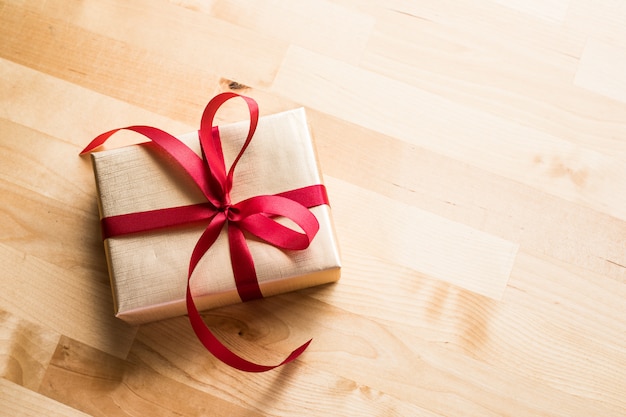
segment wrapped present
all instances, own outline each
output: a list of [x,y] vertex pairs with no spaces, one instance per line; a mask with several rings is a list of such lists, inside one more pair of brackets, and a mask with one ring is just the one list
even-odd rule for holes
[[[156,128],[137,126],[126,128],[147,136],[152,142],[92,153],[106,253],[117,317],[134,324],[189,314],[195,331],[211,339],[200,320],[197,311],[309,287],[338,280],[340,275],[340,259],[327,198],[321,179],[304,109],[298,109],[259,118],[255,101],[244,96],[251,113],[251,121],[213,127],[213,118],[218,108],[228,99],[241,96],[225,92],[212,100],[205,111],[199,131],[176,138]],[[115,130],[97,137],[83,152],[88,152],[102,144]],[[246,370],[265,370],[273,367],[246,369],[246,364],[237,367]]]

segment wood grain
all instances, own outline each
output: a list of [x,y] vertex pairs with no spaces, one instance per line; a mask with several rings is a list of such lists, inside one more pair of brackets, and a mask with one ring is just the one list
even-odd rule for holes
[[[589,0],[362,1],[122,0],[49,2],[0,0],[0,411],[0,415],[107,416],[329,416],[624,416],[626,411],[626,33],[624,2],[593,2]],[[305,354],[291,365],[265,374],[243,374],[214,359],[198,342],[185,316],[131,328],[115,318],[100,233],[91,161],[77,154],[95,135],[112,128],[145,123],[179,135],[196,129],[204,104],[219,91],[234,91],[255,97],[264,115],[305,106],[329,194],[343,261],[342,279],[338,283],[204,312],[204,319],[221,340],[245,357],[262,362],[275,362],[309,338],[314,340]],[[245,116],[235,104],[219,111],[218,123],[234,122]],[[115,138],[112,147],[142,139],[130,134]]]

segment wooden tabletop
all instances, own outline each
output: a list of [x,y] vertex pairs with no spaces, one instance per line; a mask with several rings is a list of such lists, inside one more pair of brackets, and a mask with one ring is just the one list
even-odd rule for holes
[[[582,416],[626,416],[626,2],[581,0],[353,1],[90,0],[82,1],[0,1],[0,414],[10,416]],[[139,124],[157,126],[176,135],[196,130],[206,102],[220,91],[233,91],[256,98],[264,115],[304,106],[308,116],[329,196],[343,260],[342,279],[337,283],[210,311],[203,318],[223,342],[246,358],[272,364],[312,336],[310,348],[295,362],[264,374],[244,373],[223,365],[202,348],[184,316],[132,328],[114,317],[110,283],[99,229],[95,187],[90,159],[77,154],[93,137],[108,129]],[[243,118],[236,108],[220,113],[220,124]]]

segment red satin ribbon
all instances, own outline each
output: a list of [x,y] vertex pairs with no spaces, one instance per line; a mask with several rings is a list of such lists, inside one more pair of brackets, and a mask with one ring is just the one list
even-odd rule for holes
[[[113,216],[102,219],[103,239],[115,236],[202,221],[208,221],[208,225],[200,237],[191,255],[188,273],[186,299],[189,318],[193,329],[204,346],[216,357],[232,367],[249,372],[261,372],[270,370],[294,360],[307,348],[310,340],[292,352],[284,361],[277,365],[260,365],[242,358],[231,351],[218,340],[204,323],[195,305],[190,288],[190,279],[195,268],[202,257],[214,243],[226,224],[231,260],[237,289],[242,301],[262,298],[253,261],[244,235],[245,231],[278,248],[289,250],[301,250],[307,248],[319,229],[318,221],[308,208],[329,203],[324,186],[319,184],[288,191],[280,194],[255,196],[234,204],[230,200],[234,170],[253,137],[259,118],[258,105],[253,99],[233,93],[221,93],[209,102],[202,116],[199,136],[202,153],[202,158],[173,136],[157,128],[146,126],[130,126],[122,129],[135,131],[150,139],[187,173],[207,199],[206,203]],[[245,142],[230,168],[226,171],[218,128],[213,126],[214,116],[222,104],[235,97],[241,97],[247,104],[250,115],[250,127]],[[101,145],[112,135],[121,129],[116,129],[97,136],[80,154],[87,153]],[[273,219],[277,216],[289,218],[302,229],[302,233],[282,225]]]

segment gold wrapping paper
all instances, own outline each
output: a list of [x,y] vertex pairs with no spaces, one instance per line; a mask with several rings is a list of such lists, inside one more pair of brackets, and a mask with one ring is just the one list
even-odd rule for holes
[[[197,225],[166,229],[105,239],[105,247],[117,317],[134,324],[174,317],[186,313],[185,295],[190,255],[205,226]],[[151,143],[92,153],[101,217],[205,202],[201,193],[179,168],[162,156]],[[231,196],[233,203],[256,195],[273,194],[322,182],[304,110],[297,109],[260,118],[254,138],[237,166]],[[328,205],[311,208],[320,224],[320,230],[308,249],[300,251],[284,251],[250,237],[247,241],[253,257],[260,287],[265,297],[338,280],[340,275],[340,259]],[[199,262],[191,279],[192,292],[199,310],[240,302],[233,276],[225,227],[219,238]],[[226,163],[228,168],[244,142],[248,129],[248,122],[219,126]],[[178,137],[199,155],[200,151],[197,132]]]

